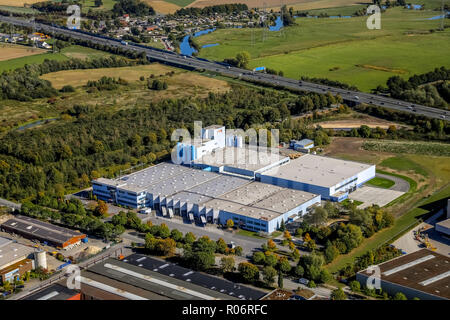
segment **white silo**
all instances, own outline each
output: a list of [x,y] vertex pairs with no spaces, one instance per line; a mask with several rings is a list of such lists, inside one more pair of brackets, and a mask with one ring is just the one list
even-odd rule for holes
[[40,250],[34,252],[35,266],[36,270],[38,268],[47,269],[47,263],[46,252],[42,250]]

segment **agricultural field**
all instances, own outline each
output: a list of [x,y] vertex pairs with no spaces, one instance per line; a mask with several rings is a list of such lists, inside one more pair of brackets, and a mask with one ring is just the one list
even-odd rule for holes
[[[12,6],[0,5],[0,10],[5,11],[16,13],[37,13],[38,11],[34,9],[26,7],[20,7]],[[3,2],[0,0],[0,4],[1,3]]]
[[[401,8],[392,8],[382,14],[382,30],[367,30],[365,17],[342,18],[338,19],[326,18],[315,19],[301,18],[296,19],[297,25],[285,28],[281,31],[267,32],[267,39],[263,42],[261,29],[254,31],[248,28],[238,29],[223,29],[195,38],[200,46],[210,43],[219,43],[218,46],[203,48],[200,52],[201,57],[218,60],[233,57],[244,48],[251,54],[250,66],[252,68],[262,66],[283,71],[285,76],[296,78],[302,76],[323,77],[348,83],[357,86],[360,90],[369,91],[379,85],[384,85],[389,77],[396,75],[406,78],[414,74],[428,72],[436,67],[449,65],[447,54],[450,50],[450,29],[440,32],[430,33],[430,29],[439,27],[439,20],[426,20],[439,14],[431,10],[408,10]],[[252,31],[255,40],[252,44]]]
[[[26,64],[39,64],[43,62],[47,59],[50,60],[56,60],[60,61],[70,59],[68,58],[90,59],[102,57],[111,55],[109,53],[89,48],[74,45],[63,49],[58,53],[53,53],[45,50],[39,49],[34,49],[37,53],[33,55],[24,56],[16,58],[5,60],[0,59],[0,72],[11,70],[22,67]],[[23,46],[16,46],[18,47],[22,47],[24,52],[28,52],[28,49],[31,54],[33,50],[29,47]],[[0,52],[8,47],[0,47]]]
[[24,5],[30,5],[39,2],[41,2],[41,0],[0,0],[0,5],[3,6],[11,6],[20,7],[24,7]]
[[89,9],[96,10],[111,10],[116,2],[118,1],[116,0],[102,0],[103,4],[102,6],[98,7],[95,6],[95,1],[93,0],[84,0],[82,10],[83,12],[87,12]]
[[431,142],[425,142],[416,141],[412,142],[406,141],[380,140],[374,140],[365,142],[362,147],[366,150],[388,152],[396,153],[419,154],[429,155],[444,156],[450,156],[450,144]]
[[185,7],[191,5],[196,0],[164,0],[164,1],[175,5],[179,7]]
[[1,43],[0,46],[0,61],[4,61],[14,59],[25,57],[29,56],[42,54],[46,52],[46,50],[28,47],[19,45],[7,44]]
[[176,11],[181,8],[181,6],[171,2],[160,0],[144,0],[147,4],[151,6],[157,13],[168,14],[174,13]]

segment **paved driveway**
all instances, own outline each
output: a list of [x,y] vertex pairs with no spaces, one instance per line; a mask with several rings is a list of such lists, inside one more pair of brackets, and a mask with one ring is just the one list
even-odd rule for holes
[[382,207],[389,203],[400,196],[405,192],[388,189],[384,189],[375,187],[364,186],[349,194],[349,199],[360,201],[364,203],[357,207],[362,209],[372,205],[372,204],[376,204]]

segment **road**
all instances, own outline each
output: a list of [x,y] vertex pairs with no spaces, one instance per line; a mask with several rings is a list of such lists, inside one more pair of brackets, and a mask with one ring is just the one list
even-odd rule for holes
[[145,53],[148,59],[176,66],[193,70],[198,70],[202,69],[219,73],[227,76],[239,78],[243,80],[264,83],[289,89],[320,93],[324,93],[329,92],[333,94],[340,94],[346,103],[354,104],[365,103],[398,111],[416,114],[432,118],[449,120],[450,116],[450,112],[443,110],[415,104],[390,98],[384,96],[337,88],[325,85],[317,84],[264,73],[259,73],[200,58],[177,54],[173,52],[155,49],[150,47],[133,44],[122,44],[119,40],[86,33],[57,26],[52,26],[11,17],[0,15],[0,21],[7,22],[16,25],[28,27],[35,27],[36,31],[42,31],[47,34],[58,33],[78,39],[91,41],[96,43]]
[[410,186],[408,182],[408,181],[405,180],[401,178],[395,176],[377,173],[376,172],[376,177],[382,178],[390,180],[394,182],[394,184],[393,186],[389,188],[391,190],[405,192],[405,193],[409,191]]

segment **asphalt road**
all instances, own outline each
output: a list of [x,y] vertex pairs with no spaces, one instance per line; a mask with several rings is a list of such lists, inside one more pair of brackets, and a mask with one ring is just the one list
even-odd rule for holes
[[266,83],[291,89],[320,93],[324,93],[329,92],[333,94],[340,94],[347,103],[365,103],[399,111],[421,115],[432,118],[441,119],[448,121],[450,117],[450,112],[443,110],[389,98],[384,96],[353,91],[297,80],[269,74],[255,72],[239,68],[224,65],[224,64],[195,57],[182,55],[169,51],[161,51],[153,48],[131,44],[126,45],[115,39],[105,38],[95,35],[86,34],[74,30],[37,23],[33,23],[29,21],[7,16],[0,15],[0,21],[22,26],[33,27],[37,30],[50,34],[54,33],[61,33],[74,38],[87,40],[98,43],[130,50],[141,51],[145,52],[149,59],[181,67],[195,69],[204,69],[210,71],[217,72],[226,76],[237,77],[245,80]]

